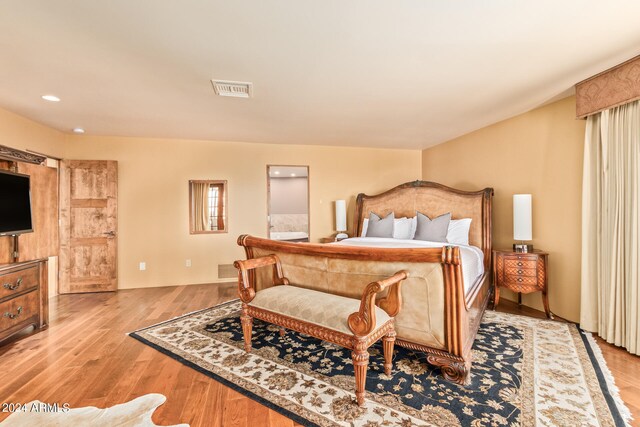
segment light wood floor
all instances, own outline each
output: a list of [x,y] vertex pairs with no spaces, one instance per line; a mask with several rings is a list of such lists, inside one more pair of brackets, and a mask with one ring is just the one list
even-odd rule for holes
[[[131,338],[125,333],[195,310],[208,307],[236,297],[236,287],[231,284],[204,285],[127,290],[114,293],[68,295],[51,298],[50,303],[50,326],[48,330],[21,338],[0,347],[0,402],[24,403],[36,399],[50,403],[69,403],[72,407],[85,406],[105,407],[124,402],[144,394],[153,392],[167,395],[167,402],[155,412],[153,419],[159,425],[188,423],[192,426],[294,426],[292,421]],[[605,343],[601,344],[605,357],[625,400],[636,418],[640,418],[640,391],[637,380],[640,376],[640,358]],[[543,313],[505,301],[500,304],[499,310],[542,317]],[[0,412],[0,421],[9,415]]]

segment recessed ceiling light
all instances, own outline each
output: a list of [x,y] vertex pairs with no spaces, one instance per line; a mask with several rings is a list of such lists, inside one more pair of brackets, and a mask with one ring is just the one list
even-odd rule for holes
[[85,130],[82,128],[77,127],[73,129],[73,132],[77,134],[81,134],[85,133]]
[[43,94],[42,99],[53,102],[59,102],[60,100],[60,98],[54,95],[44,95]]
[[290,175],[291,177],[295,177],[297,175],[295,173],[291,173]]
[[279,175],[280,173],[280,171],[274,171],[275,176],[276,175]]

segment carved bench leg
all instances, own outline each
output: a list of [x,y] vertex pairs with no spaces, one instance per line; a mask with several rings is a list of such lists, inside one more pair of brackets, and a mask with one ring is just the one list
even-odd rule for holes
[[366,378],[369,359],[369,352],[365,349],[357,349],[352,351],[352,359],[354,368],[356,388],[356,401],[359,406],[363,406],[365,399],[365,392]]
[[251,344],[252,334],[252,317],[247,314],[247,309],[245,304],[243,304],[242,313],[240,317],[241,321],[244,339],[244,346],[246,352],[250,352],[252,348],[252,342]]
[[396,334],[393,330],[383,337],[384,366],[384,370],[386,375],[391,375],[393,364],[393,352],[396,336]]

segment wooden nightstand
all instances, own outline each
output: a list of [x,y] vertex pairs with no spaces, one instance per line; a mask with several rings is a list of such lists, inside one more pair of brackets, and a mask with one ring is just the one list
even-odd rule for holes
[[334,233],[334,234],[328,237],[322,238],[320,239],[320,243],[326,244],[327,243],[332,243],[338,241],[344,240],[346,238],[342,238],[338,239],[336,237],[337,233]]
[[548,253],[540,251],[536,251],[529,253],[515,252],[511,250],[493,250],[493,268],[494,290],[494,309],[499,304],[499,287],[505,287],[518,294],[518,302],[520,305],[521,299],[521,294],[541,291],[545,312],[548,318],[553,319],[553,315],[549,308],[547,292],[547,277]]

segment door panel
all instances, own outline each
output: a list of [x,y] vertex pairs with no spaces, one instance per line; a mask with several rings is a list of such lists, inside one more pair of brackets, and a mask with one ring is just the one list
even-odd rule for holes
[[117,287],[117,161],[84,161],[66,160],[61,162],[60,173],[60,270],[59,293],[115,291]]
[[19,237],[20,255],[20,261],[39,259],[58,255],[58,180],[58,170],[47,166],[18,162],[18,173],[30,175],[31,179],[31,197],[34,232],[24,234]]

